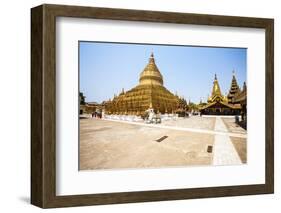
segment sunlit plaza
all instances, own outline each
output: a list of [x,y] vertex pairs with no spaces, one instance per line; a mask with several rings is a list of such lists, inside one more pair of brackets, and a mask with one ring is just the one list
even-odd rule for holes
[[[111,169],[161,168],[166,167],[209,166],[239,165],[247,163],[247,95],[246,72],[246,49],[240,48],[222,48],[179,46],[161,46],[154,45],[150,56],[144,54],[153,46],[147,45],[114,44],[82,42],[80,48],[80,89],[79,98],[80,106],[79,113],[80,119],[79,164],[80,170]],[[96,61],[93,55],[101,56]],[[106,55],[99,55],[100,51]],[[110,56],[111,62],[107,63]]]
[[236,165],[246,163],[246,131],[235,123],[235,117],[231,116],[226,117],[212,116],[192,116],[185,118],[172,118],[164,120],[159,124],[148,124],[144,121],[130,121],[123,118],[113,120],[105,118],[101,119],[88,116],[84,116],[80,118],[80,170],[103,169],[142,168],[175,167],[209,165]]

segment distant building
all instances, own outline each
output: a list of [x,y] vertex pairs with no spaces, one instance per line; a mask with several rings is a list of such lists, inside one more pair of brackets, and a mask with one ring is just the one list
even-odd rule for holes
[[104,103],[100,103],[102,104],[95,102],[85,102],[85,98],[83,103],[82,105],[80,101],[80,114],[91,114],[95,112],[101,113],[104,107]]

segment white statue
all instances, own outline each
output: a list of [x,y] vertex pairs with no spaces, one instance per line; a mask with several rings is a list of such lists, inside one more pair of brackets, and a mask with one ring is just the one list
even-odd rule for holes
[[159,112],[157,115],[154,111],[153,108],[148,108],[150,109],[146,110],[146,112],[148,115],[146,122],[146,123],[150,123],[151,125],[151,123],[158,124],[156,123],[161,123],[161,118]]

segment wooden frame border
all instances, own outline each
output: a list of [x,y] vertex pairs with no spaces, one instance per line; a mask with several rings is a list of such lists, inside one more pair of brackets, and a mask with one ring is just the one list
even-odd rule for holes
[[[212,197],[245,195],[274,193],[274,19],[208,15],[164,12],[133,10],[102,8],[56,5],[42,5],[31,9],[31,203],[43,208],[107,204],[140,202]],[[55,38],[56,16],[83,18],[87,18],[150,22],[223,26],[255,28],[263,28],[266,32],[266,115],[265,124],[266,122],[266,134],[265,138],[266,144],[266,183],[257,185],[227,186],[189,189],[178,189],[151,191],[112,193],[81,195],[56,196],[56,121],[56,70],[55,66],[56,62],[56,43]]]

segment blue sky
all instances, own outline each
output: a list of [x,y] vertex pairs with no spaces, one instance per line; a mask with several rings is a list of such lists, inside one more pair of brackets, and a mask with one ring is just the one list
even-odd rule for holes
[[153,52],[156,63],[164,79],[164,86],[173,93],[177,92],[178,95],[183,96],[188,100],[198,103],[201,97],[204,102],[211,91],[215,73],[217,74],[221,90],[223,94],[227,93],[230,87],[232,76],[232,71],[235,70],[236,78],[241,88],[246,78],[246,72],[247,62],[246,64],[247,50],[244,48],[228,48],[206,47],[182,46],[134,44],[87,42],[79,42],[79,50],[80,90],[86,97],[86,102],[90,102],[95,101],[99,103],[112,97],[116,94],[120,93],[122,89],[129,90],[138,84],[140,74],[143,70],[148,62],[151,52]]

